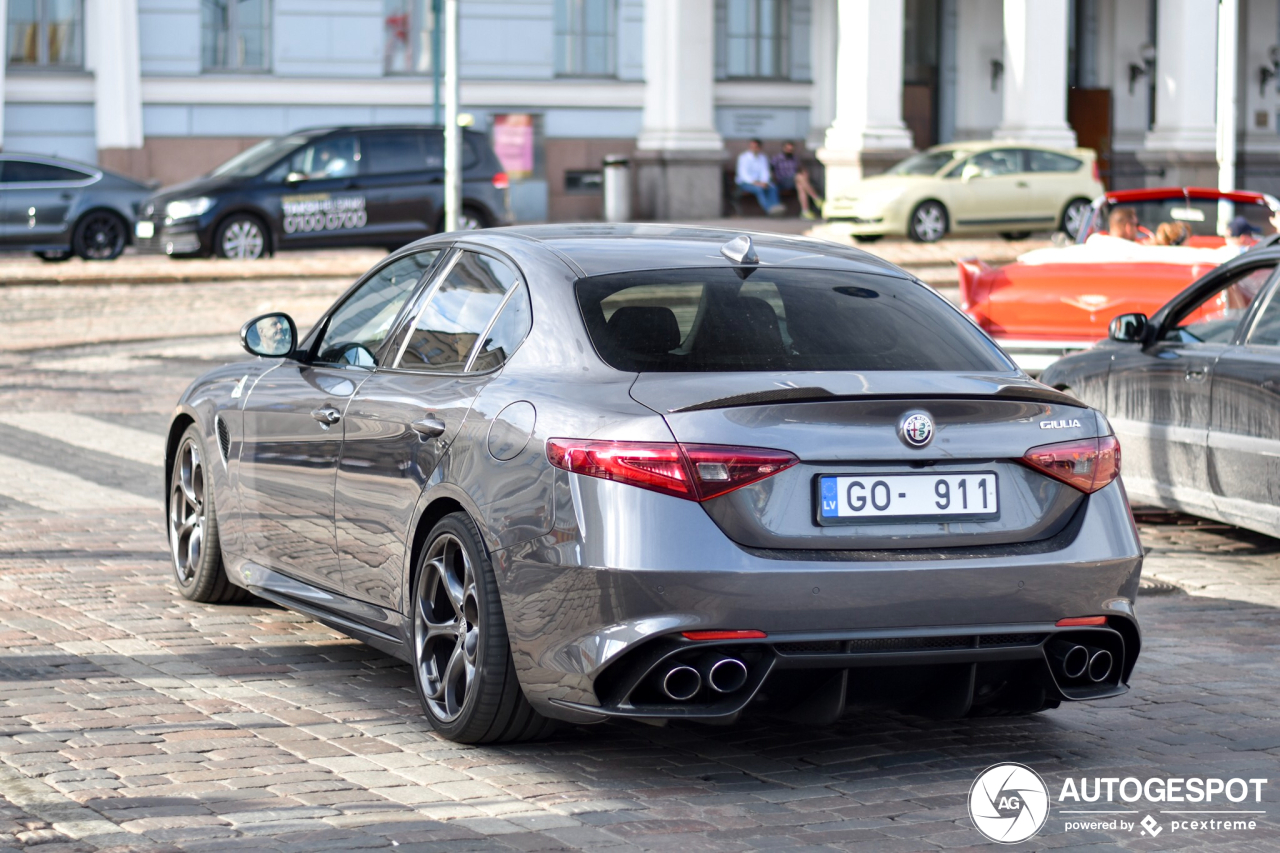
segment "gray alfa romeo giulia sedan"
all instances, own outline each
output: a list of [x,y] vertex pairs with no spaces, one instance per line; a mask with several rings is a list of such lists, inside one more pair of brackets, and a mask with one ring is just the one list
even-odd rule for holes
[[273,313],[246,323],[241,342],[258,359],[213,370],[189,387],[175,410],[167,446],[167,512],[176,580],[184,596],[202,602],[242,601],[249,593],[303,613],[410,663],[431,726],[461,743],[507,741],[543,736],[557,720],[586,724],[611,719],[731,721],[748,712],[812,725],[833,722],[845,709],[889,707],[936,717],[1029,712],[1124,693],[1141,646],[1134,606],[1143,554],[1119,477],[1120,449],[1105,419],[1072,397],[1030,380],[965,316],[911,275],[862,251],[819,241],[688,227],[579,225],[512,228],[432,237],[404,247],[366,274],[303,337],[290,317]]

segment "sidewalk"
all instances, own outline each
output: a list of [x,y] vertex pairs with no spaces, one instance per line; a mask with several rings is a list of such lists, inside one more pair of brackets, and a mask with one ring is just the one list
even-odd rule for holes
[[[354,279],[387,255],[384,250],[364,248],[290,252],[255,261],[216,259],[175,259],[164,256],[127,253],[112,262],[86,262],[77,258],[61,263],[44,262],[34,256],[15,253],[0,255],[0,287],[19,285],[135,285],[295,279]],[[689,223],[699,226],[808,236],[857,247],[905,268],[937,288],[956,286],[955,259],[974,255],[996,265],[1010,262],[1023,252],[1051,244],[1045,239],[1008,241],[995,237],[945,239],[934,244],[920,244],[893,237],[873,243],[857,244],[839,224],[813,223],[798,219],[732,218]]]

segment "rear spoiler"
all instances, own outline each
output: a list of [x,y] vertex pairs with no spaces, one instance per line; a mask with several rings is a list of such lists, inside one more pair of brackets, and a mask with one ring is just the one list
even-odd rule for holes
[[989,264],[975,257],[966,257],[957,260],[959,289],[961,300],[961,309],[967,311],[972,307],[977,304],[980,298],[976,286],[979,276],[994,269]]
[[870,394],[837,395],[822,387],[787,388],[736,395],[715,399],[668,410],[671,414],[706,410],[787,403],[907,400],[914,401],[941,400],[982,400],[993,399],[1054,404],[1083,408],[1088,407],[1075,397],[1047,386],[1017,386],[1001,386],[991,394]]

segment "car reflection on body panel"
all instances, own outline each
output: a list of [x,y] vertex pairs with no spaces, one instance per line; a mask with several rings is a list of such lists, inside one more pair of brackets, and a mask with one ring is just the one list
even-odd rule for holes
[[1031,712],[1124,692],[1141,644],[1133,609],[1142,554],[1119,481],[1118,445],[1100,415],[1029,379],[948,302],[901,270],[855,249],[803,239],[664,225],[526,227],[429,238],[398,251],[367,274],[299,341],[293,320],[274,313],[247,323],[242,339],[261,359],[216,369],[193,383],[178,404],[167,446],[169,532],[178,587],[195,601],[235,601],[248,591],[311,616],[409,662],[430,723],[448,738],[471,743],[539,737],[557,720],[586,723],[613,718],[730,721],[749,711],[821,724],[851,707],[888,705],[937,716]]

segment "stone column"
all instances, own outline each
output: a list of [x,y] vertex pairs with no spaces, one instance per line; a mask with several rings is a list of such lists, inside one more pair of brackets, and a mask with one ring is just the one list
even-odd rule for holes
[[1216,139],[1216,99],[1217,69],[1216,42],[1218,3],[1214,0],[1160,0],[1157,36],[1155,126],[1147,135],[1137,158],[1150,170],[1163,169],[1165,174],[1148,174],[1148,186],[1186,185],[1217,186]]
[[835,118],[835,89],[837,46],[837,15],[836,0],[811,0],[810,47],[810,63],[812,83],[810,110],[810,131],[806,142],[810,149],[816,150],[823,145],[827,130]]
[[1066,121],[1067,71],[1068,0],[1004,0],[1003,17],[1004,41],[1003,118],[994,136],[1062,148],[1076,147],[1076,136]]
[[714,96],[714,0],[645,0],[644,47],[646,84],[642,127],[634,157],[636,176],[636,212],[639,219],[684,220],[715,218],[721,216],[723,143],[715,125]]
[[824,144],[817,154],[826,168],[826,199],[837,202],[848,196],[863,177],[880,173],[911,152],[914,143],[902,119],[904,0],[838,0],[837,15],[838,44],[835,79],[835,117],[825,134]]
[[103,167],[140,177],[149,176],[142,150],[143,142],[140,60],[137,0],[96,0],[86,5],[86,50],[95,76],[95,124],[99,162]]

